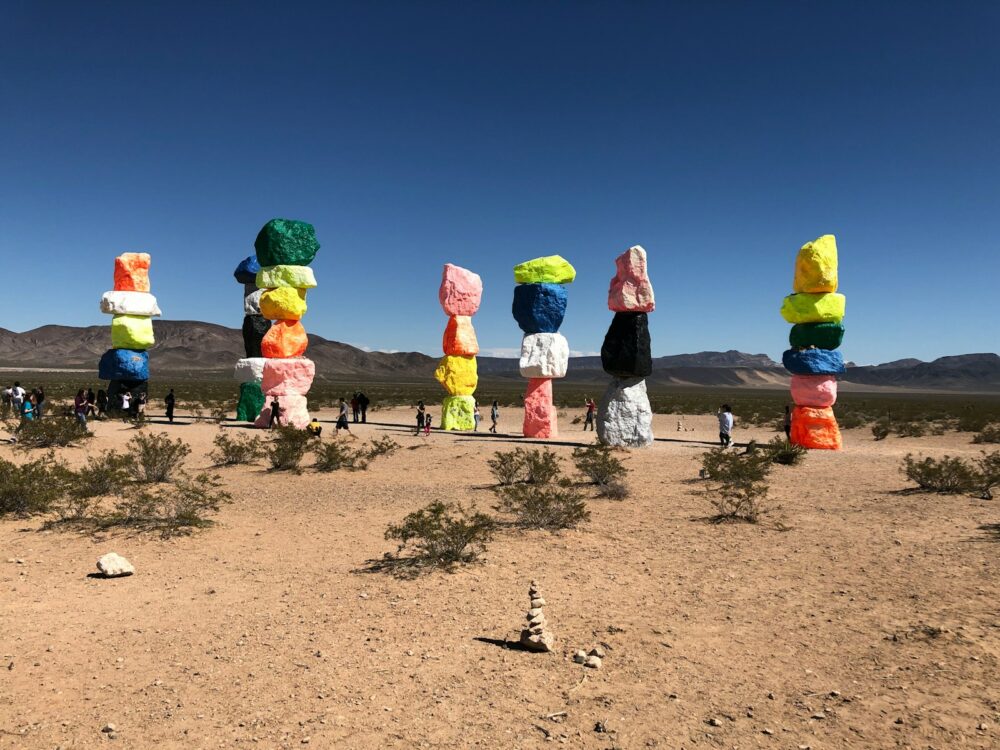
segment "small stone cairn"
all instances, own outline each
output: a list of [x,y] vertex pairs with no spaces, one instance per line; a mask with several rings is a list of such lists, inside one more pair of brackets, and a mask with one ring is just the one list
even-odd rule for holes
[[547,622],[543,610],[546,603],[539,590],[537,582],[532,580],[529,588],[530,608],[526,614],[528,626],[521,631],[520,644],[528,650],[539,652],[549,652],[553,651],[554,638],[547,626]]

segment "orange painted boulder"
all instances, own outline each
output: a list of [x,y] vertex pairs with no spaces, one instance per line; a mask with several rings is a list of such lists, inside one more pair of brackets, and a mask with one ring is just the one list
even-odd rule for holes
[[790,385],[791,395],[794,403],[798,406],[803,406],[821,408],[830,407],[835,404],[837,397],[837,381],[835,377],[828,375],[792,375]]
[[557,417],[557,412],[553,402],[552,379],[533,378],[528,381],[528,385],[524,400],[523,436],[533,438],[552,438],[558,436]]
[[116,257],[114,271],[114,291],[150,292],[150,286],[148,272],[150,265],[150,255],[146,253],[124,253]]
[[445,355],[474,356],[480,351],[475,331],[470,316],[451,316],[444,332],[442,347]]
[[285,358],[300,357],[305,353],[308,343],[306,331],[300,322],[296,320],[276,320],[264,335],[261,344],[261,356],[268,358]]
[[820,408],[804,406],[796,406],[793,410],[790,436],[791,442],[809,449],[840,450],[842,446],[841,435],[832,408],[828,407]]

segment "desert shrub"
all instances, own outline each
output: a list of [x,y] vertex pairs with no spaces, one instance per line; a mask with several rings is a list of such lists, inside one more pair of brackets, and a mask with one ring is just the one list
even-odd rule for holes
[[981,457],[976,460],[975,465],[974,488],[979,492],[982,499],[992,500],[992,489],[1000,485],[1000,451],[994,451],[988,454],[982,451]]
[[169,481],[180,468],[191,451],[190,447],[179,438],[172,441],[165,433],[151,434],[140,433],[129,442],[129,466],[137,482],[145,483],[156,483]]
[[268,456],[272,469],[277,471],[288,470],[296,472],[300,471],[300,464],[308,449],[312,437],[307,431],[298,429],[292,426],[285,426],[275,429],[275,434],[268,451]]
[[561,461],[557,455],[546,447],[541,450],[531,450],[525,452],[524,482],[535,484],[546,484],[554,481],[561,475]]
[[25,449],[64,447],[73,445],[84,439],[92,437],[88,429],[74,417],[51,416],[40,420],[26,421],[21,422],[16,429],[17,447]]
[[786,465],[797,465],[804,459],[807,454],[807,450],[802,446],[792,443],[783,437],[778,436],[774,438],[763,447],[764,452],[771,462]]
[[338,441],[317,444],[314,448],[315,461],[312,467],[321,472],[330,472],[342,469],[355,470],[362,470],[367,468],[367,462],[359,451],[353,449]]
[[525,469],[525,450],[518,448],[512,451],[503,452],[499,450],[487,463],[495,479],[500,486],[509,486],[523,480]]
[[915,459],[912,454],[906,454],[901,469],[906,477],[918,485],[921,489],[946,494],[960,494],[973,490],[975,485],[975,468],[962,458],[946,456],[939,459],[929,458]]
[[73,472],[69,493],[75,498],[86,499],[121,494],[132,479],[132,473],[130,469],[130,457],[112,450],[107,450],[89,461],[85,467]]
[[767,476],[773,463],[769,451],[739,454],[719,448],[705,453],[702,457],[703,472],[714,484],[708,491],[716,513],[711,517],[712,522],[740,521],[756,524],[764,511],[763,504],[768,495]]
[[383,437],[371,440],[369,447],[363,452],[369,462],[381,456],[389,456],[395,453],[401,448],[400,444],[387,435]]
[[763,504],[767,497],[768,491],[767,483],[762,482],[745,483],[721,485],[713,495],[712,500],[716,513],[712,518],[713,522],[719,523],[729,521],[741,521],[749,523],[757,523],[763,511]]
[[208,526],[214,523],[206,514],[218,511],[222,503],[230,501],[229,494],[219,489],[220,485],[217,478],[204,473],[193,476],[182,474],[178,476],[173,484],[150,487],[136,484],[134,492],[128,493],[117,503],[112,513],[96,518],[97,525],[103,528],[126,526],[143,530],[158,530],[164,537],[190,533],[194,529]]
[[706,477],[711,480],[723,483],[734,483],[762,481],[766,478],[770,470],[771,460],[767,452],[760,451],[746,454],[741,454],[721,448],[717,448],[702,454],[702,466]]
[[0,516],[10,514],[20,516],[34,515],[50,511],[66,493],[68,482],[68,471],[62,463],[56,459],[51,450],[45,457],[19,465],[0,458]]
[[901,422],[896,424],[895,428],[896,434],[900,437],[923,437],[926,432],[926,426],[919,422]]
[[957,431],[966,432],[973,432],[977,433],[982,431],[989,426],[991,419],[990,415],[977,411],[972,411],[964,414],[959,417],[956,422],[956,427]]
[[523,528],[556,529],[573,528],[588,520],[590,515],[583,497],[567,479],[558,483],[540,484],[519,484],[502,487],[497,490],[499,501],[496,510],[514,515],[515,524]]
[[630,494],[630,490],[627,484],[623,482],[615,480],[611,480],[610,482],[600,485],[597,495],[603,498],[618,501],[626,500]]
[[849,411],[837,415],[839,426],[843,429],[851,429],[861,427],[868,423],[868,419],[863,413]]
[[446,567],[463,562],[471,562],[477,559],[494,533],[496,522],[492,517],[472,509],[468,510],[457,504],[449,504],[438,501],[406,516],[400,524],[389,526],[385,533],[385,539],[399,541],[398,554],[409,545],[414,559],[424,564]]
[[880,420],[872,425],[871,430],[873,436],[876,441],[884,440],[890,433],[890,428],[888,422],[883,420]]
[[987,426],[974,436],[972,442],[976,444],[995,444],[1000,443],[1000,427],[994,426]]
[[251,464],[263,457],[265,451],[261,437],[241,434],[230,435],[225,431],[220,431],[213,440],[215,449],[208,455],[216,466],[227,466]]
[[620,459],[616,457],[608,446],[599,444],[575,449],[572,454],[575,468],[593,484],[603,486],[616,482],[620,484],[622,479],[626,476],[627,471]]
[[212,407],[210,411],[210,421],[220,424],[228,419],[229,412],[236,410],[235,406],[231,407],[225,403],[221,403]]

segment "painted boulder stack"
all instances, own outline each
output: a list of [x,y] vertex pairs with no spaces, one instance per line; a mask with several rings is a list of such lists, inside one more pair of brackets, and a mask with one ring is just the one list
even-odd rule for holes
[[[256,427],[267,428],[271,422],[271,404],[277,399],[280,410],[280,424],[305,428],[310,420],[307,405],[307,396],[315,375],[315,363],[303,357],[309,341],[300,320],[306,312],[306,292],[317,285],[310,265],[320,247],[313,225],[297,220],[273,219],[261,229],[254,244],[255,254],[237,269],[237,280],[246,283],[244,333],[247,358],[237,363],[236,377],[244,383],[255,382],[259,387],[263,404],[254,421]],[[251,274],[254,290],[249,288]]]
[[234,273],[234,279],[243,286],[243,308],[244,314],[243,333],[245,357],[237,361],[234,371],[234,377],[239,382],[240,393],[237,409],[237,420],[254,423],[264,406],[265,399],[261,388],[264,360],[261,354],[261,341],[271,326],[271,322],[261,315],[259,303],[263,291],[256,286],[256,275],[260,268],[256,255],[251,255],[239,263]]
[[103,354],[99,363],[99,379],[108,380],[109,409],[121,410],[123,394],[127,392],[134,399],[147,392],[149,373],[148,349],[154,345],[152,318],[160,316],[161,312],[155,298],[150,292],[149,272],[150,256],[146,253],[124,253],[115,258],[113,291],[105,292],[100,301],[101,312],[112,315],[111,332],[112,348]]
[[439,300],[445,314],[449,316],[442,343],[444,355],[435,372],[435,376],[448,394],[442,405],[441,428],[445,430],[469,431],[475,428],[474,414],[476,405],[474,393],[478,384],[477,362],[476,357],[479,347],[471,319],[480,307],[483,289],[481,277],[473,272],[452,264],[445,264],[439,291]]
[[616,273],[609,286],[608,307],[615,314],[601,348],[602,367],[613,379],[604,394],[598,408],[596,427],[599,439],[603,444],[613,446],[644,447],[653,443],[652,414],[644,379],[652,372],[651,342],[647,314],[655,309],[655,298],[648,274],[646,251],[639,245],[630,248],[616,258]]
[[791,375],[791,392],[793,404],[790,441],[805,448],[840,450],[842,443],[839,428],[832,408],[837,398],[837,376],[846,370],[841,352],[837,351],[843,340],[844,330],[845,297],[838,293],[838,257],[835,236],[825,235],[801,247],[796,260],[792,294],[785,298],[781,310],[782,317],[793,326],[789,335],[790,348],[783,355],[783,364]]
[[527,438],[552,438],[558,435],[556,411],[553,399],[552,381],[566,376],[569,354],[568,342],[558,331],[565,314],[567,303],[565,285],[574,282],[576,272],[572,265],[559,255],[539,257],[522,263],[514,267],[515,287],[512,308],[512,314],[524,334],[522,341],[519,364],[520,374],[528,380],[524,403],[523,435]]

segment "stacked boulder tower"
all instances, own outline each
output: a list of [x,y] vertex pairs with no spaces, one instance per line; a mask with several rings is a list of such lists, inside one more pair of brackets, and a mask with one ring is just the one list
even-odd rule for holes
[[115,258],[113,291],[105,292],[100,301],[101,312],[112,315],[111,334],[112,348],[103,354],[99,363],[99,379],[109,381],[108,391],[109,407],[116,410],[121,408],[123,394],[127,392],[133,399],[148,391],[149,367],[148,349],[155,343],[152,318],[162,315],[156,300],[150,292],[149,269],[151,256],[146,253],[124,253]]
[[564,287],[575,280],[576,272],[572,265],[558,254],[529,260],[514,267],[515,287],[511,313],[524,334],[521,347],[519,366],[521,376],[529,379],[524,401],[523,436],[531,438],[553,438],[558,436],[557,414],[553,399],[552,380],[567,376],[569,354],[568,342],[558,331],[564,318],[567,305],[567,294]]
[[[308,345],[307,335],[300,321],[306,311],[306,291],[317,286],[313,271],[309,266],[320,247],[313,225],[300,221],[273,218],[261,229],[254,243],[257,269],[254,274],[254,282],[259,294],[255,301],[249,289],[245,301],[244,338],[248,357],[237,364],[238,377],[243,362],[255,380],[259,376],[260,388],[264,403],[254,423],[256,427],[265,428],[271,424],[271,403],[277,398],[280,408],[280,425],[305,428],[310,421],[306,398],[315,376],[315,364],[303,356]],[[249,264],[246,271],[250,271],[255,264]],[[259,314],[250,313],[259,308]]]
[[441,428],[445,430],[467,431],[475,429],[475,391],[478,384],[478,377],[476,356],[480,350],[471,318],[480,308],[483,289],[481,277],[473,272],[452,264],[445,264],[439,291],[439,301],[445,313],[449,318],[443,337],[442,347],[445,354],[434,374],[448,394],[442,405]]
[[244,286],[244,321],[242,327],[245,353],[245,357],[237,361],[233,375],[240,385],[240,395],[237,408],[237,420],[254,423],[263,408],[265,401],[261,385],[263,374],[264,359],[261,355],[261,344],[263,337],[271,327],[271,322],[261,316],[259,302],[263,291],[256,286],[256,275],[260,268],[256,255],[252,255],[240,262],[234,273],[235,280]]
[[609,284],[608,307],[615,314],[600,351],[603,369],[614,378],[605,392],[598,409],[596,428],[599,441],[605,445],[623,447],[644,447],[653,443],[652,416],[645,381],[652,371],[651,343],[647,314],[655,309],[655,298],[648,274],[646,250],[636,244],[616,258],[616,273]]
[[790,348],[783,353],[783,364],[791,374],[791,394],[795,405],[792,414],[790,441],[805,448],[839,450],[842,444],[840,431],[832,408],[837,398],[837,375],[845,372],[844,360],[838,349],[843,339],[846,298],[838,292],[838,257],[835,236],[825,235],[800,247],[796,261],[792,294],[786,297],[780,313],[792,327],[789,337]]

